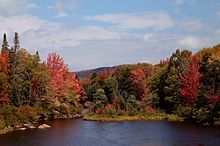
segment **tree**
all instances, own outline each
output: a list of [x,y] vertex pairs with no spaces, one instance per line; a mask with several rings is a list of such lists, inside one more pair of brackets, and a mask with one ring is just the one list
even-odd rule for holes
[[208,70],[209,66],[211,63],[212,57],[211,59],[212,53],[211,54],[210,50],[203,52],[203,56],[202,54],[199,64],[200,65],[199,72],[200,72],[202,76],[201,79],[201,83],[204,85],[208,85],[210,82],[209,83],[210,79],[208,79],[212,76],[210,76]]
[[53,54],[49,54],[47,60],[47,65],[46,63],[48,70],[49,68],[49,88],[50,86],[49,92],[51,93],[51,97],[55,100],[59,100],[57,99],[64,96],[67,94],[68,90],[64,85],[65,85],[64,77],[67,73],[68,70],[66,65],[65,65],[63,60],[60,56],[55,53],[51,53]]
[[108,71],[106,70],[104,70],[100,72],[97,77],[98,84],[102,87],[104,85],[104,81],[105,79],[108,75]]
[[81,87],[80,87],[78,79],[77,79],[75,74],[70,74],[68,70],[67,65],[65,65],[63,60],[60,56],[55,53],[51,53],[53,54],[49,54],[47,59],[47,63],[46,65],[49,70],[49,75],[48,73],[49,81],[49,87],[48,91],[51,97],[56,101],[60,100],[58,99],[72,96],[73,91],[74,89],[75,94],[80,93]]
[[32,85],[31,81],[33,72],[32,68],[34,68],[31,66],[35,65],[34,57],[29,54],[26,50],[22,49],[15,53],[15,52],[13,53],[14,57],[13,56],[14,60],[10,62],[10,76],[11,94],[11,99],[12,103],[16,106],[19,106],[26,103],[29,99],[31,94],[32,86]]
[[132,89],[131,87],[131,92],[137,99],[141,100],[143,97],[144,99],[144,97],[147,92],[147,86],[145,80],[145,75],[143,71],[144,70],[138,69],[134,69],[136,70],[132,70],[129,79],[131,81]]
[[182,74],[180,73],[184,72],[185,64],[187,64],[191,58],[192,54],[190,51],[186,50],[182,50],[182,51],[178,49],[177,49],[175,53],[174,52],[170,58],[169,62],[169,66],[171,66],[175,67],[175,70],[176,68],[178,74]]
[[48,80],[48,70],[45,65],[40,63],[40,59],[38,55],[28,55],[26,62],[25,61],[26,66],[26,70],[31,73],[29,75],[29,79],[31,82],[31,91],[28,98],[29,98],[29,100],[34,102],[36,101],[40,101],[41,98],[45,96],[46,96],[47,92]]
[[220,96],[220,58],[216,58],[207,68],[207,71],[205,76],[203,77],[206,77],[208,80],[205,81],[209,84],[206,85],[213,90],[214,94],[219,94]]
[[185,72],[181,75],[179,79],[180,79],[180,96],[187,102],[185,103],[191,104],[195,103],[197,100],[198,93],[201,86],[200,82],[200,78],[201,76],[199,72],[199,66],[198,61],[194,58],[192,58],[191,62],[188,64],[186,66]]
[[110,103],[112,104],[115,97],[117,96],[118,92],[118,84],[117,80],[115,76],[111,76],[107,77],[104,81],[104,85],[103,88],[107,97],[109,101],[109,103]]
[[17,55],[15,53],[11,54],[11,51],[9,55],[10,60],[10,64],[9,68],[10,70],[9,74],[10,78],[10,83],[11,89],[10,93],[11,101],[13,105],[18,106],[22,104],[23,99],[20,98],[24,98],[21,94],[21,93],[23,89],[23,85],[22,87],[23,80],[21,76],[25,75],[21,72],[23,72],[23,67],[20,62],[20,60],[19,60]]
[[7,40],[7,37],[5,33],[4,32],[3,39],[2,50],[1,51],[3,52],[8,51],[8,47],[9,47]]
[[129,79],[131,69],[129,67],[123,66],[119,68],[117,72],[116,70],[117,81],[118,81],[119,92],[121,92],[121,94],[124,94],[125,92],[130,93],[131,89],[131,81]]
[[189,61],[191,57],[191,52],[187,50],[179,51],[181,50],[176,50],[176,52],[172,54],[172,55],[169,60],[169,64],[164,66],[162,72],[159,73],[159,76],[156,76],[156,79],[153,84],[155,83],[156,84],[152,86],[153,92],[156,93],[156,97],[158,98],[159,103],[159,107],[165,110],[167,111],[165,112],[171,113],[176,110],[176,109],[180,103],[179,92],[180,85],[179,78],[184,71],[185,69],[185,63],[186,65]]
[[165,112],[171,113],[176,110],[176,108],[179,103],[179,84],[177,70],[174,66],[173,66],[168,69],[168,72],[165,73],[160,80],[161,87],[162,87],[161,91],[159,91],[160,102],[160,106],[164,109],[167,111]]
[[73,90],[75,94],[80,94],[82,89],[81,89],[79,81],[77,78],[76,74],[72,73],[67,73],[65,80],[65,84],[66,86],[69,90]]
[[10,102],[10,95],[9,97],[10,90],[10,86],[8,80],[9,82],[9,66],[8,61],[9,57],[8,56],[8,52],[4,52],[0,53],[0,104],[5,104]]
[[20,47],[19,37],[17,32],[15,32],[14,41],[13,39],[14,46],[13,51],[16,52]]
[[200,78],[202,86],[204,90],[209,91],[209,93],[212,93],[213,95],[220,96],[220,57],[215,56],[213,59],[213,55],[212,50],[206,50],[201,57],[200,62],[200,66],[199,70],[201,74],[201,78]]
[[103,89],[97,89],[95,94],[94,95],[94,110],[98,115],[100,113],[100,109],[105,107],[105,106],[108,102],[108,98],[107,98]]
[[163,96],[163,89],[165,84],[164,80],[161,79],[164,78],[165,75],[168,69],[168,64],[166,65],[161,66],[163,67],[157,66],[157,70],[155,70],[154,74],[151,78],[149,83],[149,87],[150,91],[153,95],[153,105],[158,108],[161,108],[161,99],[163,99],[159,96]]

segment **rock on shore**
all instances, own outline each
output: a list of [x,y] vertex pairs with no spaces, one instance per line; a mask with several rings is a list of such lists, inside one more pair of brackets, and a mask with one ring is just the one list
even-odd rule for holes
[[41,124],[43,125],[39,125],[38,128],[39,129],[44,129],[51,128],[51,126],[46,124]]

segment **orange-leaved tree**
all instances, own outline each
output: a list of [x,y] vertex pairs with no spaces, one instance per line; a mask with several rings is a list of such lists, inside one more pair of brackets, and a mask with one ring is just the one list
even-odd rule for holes
[[55,53],[52,53],[48,55],[47,62],[47,67],[49,70],[49,93],[51,97],[55,100],[57,100],[60,98],[72,96],[70,95],[74,93],[71,91],[74,91],[75,93],[79,93],[81,88],[80,87],[78,79],[77,79],[75,74],[73,74],[69,73],[67,66],[68,65],[65,65],[63,60],[59,55]]
[[9,102],[10,100],[9,96],[10,90],[10,86],[8,81],[9,79],[9,65],[8,61],[9,59],[9,55],[7,51],[2,51],[4,52],[0,53],[0,104],[4,104]]

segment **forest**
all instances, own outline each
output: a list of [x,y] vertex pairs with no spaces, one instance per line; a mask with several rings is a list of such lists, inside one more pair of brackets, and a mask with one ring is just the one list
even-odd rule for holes
[[10,126],[11,127],[18,126],[25,123],[32,122],[36,122],[40,120],[44,120],[60,118],[70,118],[79,114],[80,112],[79,108],[78,108],[82,90],[76,75],[70,72],[69,71],[62,58],[58,54],[54,53],[49,54],[46,62],[41,62],[37,51],[33,56],[24,49],[20,48],[19,36],[16,32],[13,41],[13,45],[10,49],[8,43],[6,34],[4,34],[3,39],[2,47],[0,57],[0,105],[0,129]]
[[30,122],[30,123],[53,119],[82,117],[86,120],[150,120],[182,120],[194,122],[202,124],[219,124],[220,116],[220,45],[208,48],[203,48],[193,55],[191,51],[177,49],[169,58],[162,60],[157,64],[142,63],[116,66],[110,69],[109,68],[98,73],[94,73],[90,76],[79,79],[76,74],[70,71],[62,58],[58,54],[54,53],[49,54],[46,61],[41,61],[38,52],[31,54],[24,49],[20,47],[19,36],[17,32],[14,35],[13,45],[10,47],[8,43],[6,34],[3,35],[3,39],[0,56],[0,129],[7,127],[13,127]]
[[95,119],[101,117],[110,117],[125,116],[139,116],[134,119],[153,119],[184,120],[204,124],[217,124],[220,116],[220,104],[219,100],[220,94],[220,44],[211,48],[204,48],[194,54],[188,50],[181,50],[177,49],[169,59],[161,60],[159,64],[154,65],[150,64],[140,64],[122,65],[110,71],[103,71],[97,74],[93,74],[90,78],[85,78],[80,81],[83,88],[85,90],[87,99],[85,105],[89,108],[91,116],[87,119]]

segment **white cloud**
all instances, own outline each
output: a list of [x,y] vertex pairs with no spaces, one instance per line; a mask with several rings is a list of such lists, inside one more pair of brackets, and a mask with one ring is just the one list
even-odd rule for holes
[[181,46],[185,48],[193,49],[201,47],[202,43],[202,41],[200,39],[193,36],[187,36],[179,40],[180,47]]
[[148,34],[144,34],[143,37],[144,42],[149,43],[157,43],[158,39],[157,41],[156,35],[155,37],[152,33]]
[[[110,28],[105,28],[97,26],[79,26],[77,27],[73,25],[49,21],[41,19],[41,18],[28,15],[21,16],[0,17],[0,22],[2,22],[0,26],[0,34],[7,32],[9,36],[13,37],[13,33],[17,31],[20,37],[21,47],[27,48],[30,52],[34,53],[38,50],[44,61],[48,53],[52,52],[56,52],[61,55],[72,70],[79,70],[98,67],[96,66],[109,66],[127,63],[136,63],[142,60],[146,60],[152,63],[157,63],[161,59],[169,57],[174,50],[179,47],[192,49],[207,46],[214,43],[212,38],[207,38],[197,37],[190,35],[179,34],[167,32],[155,31],[148,33],[135,33],[124,31],[115,30]],[[8,38],[9,42],[13,38]]]
[[[48,21],[37,18],[39,17],[26,15],[22,15],[20,16],[2,17],[0,17],[0,23],[1,21],[0,30],[9,30],[6,32],[12,32],[16,31],[20,33],[25,33],[23,32],[38,30],[39,28],[43,28],[45,26],[49,26],[48,28],[52,27],[52,22],[51,25]],[[53,24],[55,24],[54,22]]]
[[[5,32],[9,35],[8,41],[11,42],[14,32],[18,32],[20,37],[21,47],[27,48],[30,52],[34,53],[37,49],[44,60],[49,52],[56,52],[61,55],[72,70],[78,70],[92,68],[99,66],[109,66],[127,63],[136,63],[142,60],[153,63],[157,63],[161,59],[169,57],[174,50],[179,47],[191,49],[212,45],[214,42],[219,40],[217,34],[220,34],[219,30],[215,31],[216,36],[208,36],[205,38],[201,35],[193,36],[194,30],[198,31],[205,27],[200,20],[187,19],[180,21],[173,20],[169,14],[165,12],[126,13],[116,14],[106,14],[94,16],[89,16],[82,18],[85,20],[94,20],[109,23],[109,27],[104,27],[96,25],[75,26],[73,23],[67,24],[64,22],[55,22],[35,16],[27,15],[26,13],[31,7],[37,9],[37,5],[21,0],[25,3],[23,5],[26,10],[23,11],[17,10],[13,13],[5,12],[7,10],[2,8],[7,5],[0,3],[0,12],[4,13],[5,15],[0,16],[0,36]],[[56,9],[57,16],[63,17],[69,15],[70,9],[74,9],[74,4],[66,9],[65,6],[58,6],[58,5],[49,6],[50,9]],[[164,30],[168,28],[172,28],[172,31]],[[19,14],[17,15],[11,15],[16,12]],[[69,1],[65,1],[64,5],[66,5]],[[132,29],[142,29],[137,31]],[[144,30],[150,28],[150,31]]]
[[202,46],[213,43],[201,37],[196,37],[189,35],[179,34],[162,31],[153,31],[149,33],[134,33],[127,31],[121,31],[110,28],[105,28],[97,26],[74,26],[74,25],[48,21],[35,16],[25,15],[20,16],[0,17],[0,22],[2,22],[0,26],[0,34],[7,32],[9,37],[8,40],[12,40],[13,34],[15,31],[19,33],[21,46],[28,49],[33,53],[38,50],[44,61],[48,53],[53,52],[59,53],[72,70],[78,70],[92,68],[99,66],[109,66],[127,63],[136,63],[142,60],[147,60],[152,63],[157,63],[161,59],[169,57],[174,50],[179,47],[182,48],[199,48]]
[[38,8],[38,6],[34,3],[29,3],[29,0],[18,0],[20,1],[16,0],[0,0],[0,16],[13,16],[22,15],[29,11],[33,11],[31,10]]
[[66,12],[60,11],[60,13],[59,11],[55,17],[65,17],[69,16]]
[[220,11],[218,11],[217,13],[216,11],[216,15],[219,19],[220,17]]
[[84,17],[84,19],[89,20],[94,20],[109,23],[113,25],[114,27],[126,29],[138,29],[151,28],[159,30],[164,29],[166,29],[174,26],[174,23],[172,19],[167,12],[145,12],[144,14],[130,13],[112,14],[107,14],[92,16],[88,16]]
[[58,29],[54,27],[54,29],[49,30],[50,25],[54,25],[53,24],[49,24],[46,26],[42,26],[45,27],[34,31],[30,31],[25,34],[29,38],[26,38],[27,43],[26,44],[28,48],[32,46],[34,44],[40,48],[57,49],[63,49],[69,47],[74,47],[80,45],[84,42],[86,41],[105,40],[110,40],[119,39],[120,35],[116,32],[111,32],[113,31],[106,30],[100,27],[92,26],[88,26],[75,28],[66,30],[64,29],[63,28],[62,24],[58,24]]
[[216,29],[213,31],[213,35],[218,36],[220,36],[220,29]]
[[196,2],[196,0],[174,0],[177,5],[182,5],[180,4],[188,3],[192,4]]
[[30,9],[38,9],[39,7],[37,4],[33,3],[29,3],[28,5],[27,3],[27,8]]
[[56,11],[57,15],[54,17],[65,17],[69,16],[68,12],[73,10],[78,7],[78,2],[77,4],[75,0],[68,0],[64,1],[60,0],[56,0],[54,5],[48,6],[49,9],[53,9]]
[[0,15],[9,16],[15,15],[22,14],[26,12],[26,0],[19,0],[21,1],[13,0],[0,0]]
[[21,15],[23,16],[0,17],[0,23],[1,21],[0,30],[0,34],[7,33],[9,37],[11,40],[10,36],[13,36],[14,32],[18,32],[19,33],[21,37],[20,37],[22,45],[20,46],[27,48],[33,48],[34,47],[38,49],[40,48],[55,49],[62,49],[66,47],[72,47],[77,46],[81,44],[85,41],[98,40],[116,40],[121,38],[119,37],[124,35],[124,33],[111,31],[103,28],[102,27],[92,26],[70,27],[66,27],[66,25],[62,23],[53,22],[41,19],[39,17],[27,15]]
[[185,32],[187,31],[193,33],[191,32],[199,31],[203,31],[204,27],[205,27],[205,23],[203,23],[199,20],[185,19],[187,20],[182,20],[178,22],[177,21],[177,26],[176,28]]

